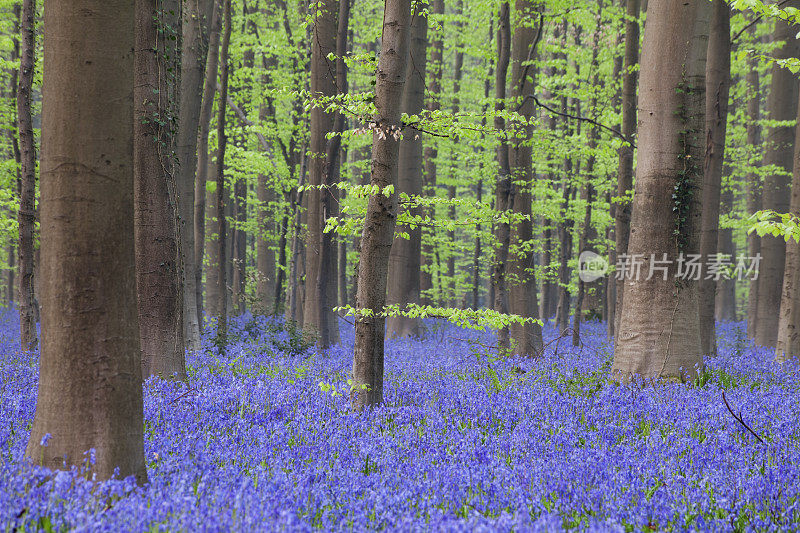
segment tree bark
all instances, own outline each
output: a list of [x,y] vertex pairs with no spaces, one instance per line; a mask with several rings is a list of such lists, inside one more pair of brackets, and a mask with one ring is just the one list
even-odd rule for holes
[[[737,321],[735,291],[736,279],[719,279],[717,285],[715,312],[716,320],[724,322]],[[736,249],[733,240],[733,232],[732,228],[722,228],[719,230],[718,243],[718,252],[733,259],[735,257]],[[721,196],[720,213],[729,215],[733,212],[734,199],[734,195],[732,190],[728,188],[722,191]]]
[[175,168],[171,158],[175,140],[166,117],[174,116],[174,104],[178,81],[174,74],[179,63],[177,41],[171,39],[177,22],[178,4],[169,5],[157,0],[136,0],[136,39],[134,93],[134,201],[137,290],[143,379],[154,375],[186,379],[183,313],[184,309],[182,275],[179,265],[180,256],[176,197]]
[[[310,187],[305,196],[308,203],[307,217],[306,260],[306,294],[303,311],[303,327],[308,333],[316,336],[318,348],[325,349],[339,341],[338,319],[333,310],[335,306],[338,280],[336,255],[333,234],[324,232],[327,218],[336,215],[336,191],[331,180],[335,173],[329,171],[338,163],[338,147],[328,158],[328,150],[333,139],[326,139],[328,133],[334,131],[336,115],[325,111],[326,105],[313,107],[311,111],[309,181]],[[311,92],[313,98],[328,98],[337,95],[336,65],[327,56],[336,53],[337,21],[338,0],[322,0],[317,7],[312,33]],[[338,135],[334,142],[341,141]]]
[[[639,21],[641,0],[626,0],[625,49],[622,84],[622,113],[621,134],[632,142],[636,135],[637,125],[637,89],[638,73],[636,67],[639,61],[640,34]],[[617,180],[617,197],[621,199],[615,206],[615,255],[618,262],[626,258],[630,233],[631,203],[627,199],[633,187],[633,166],[634,148],[632,144],[624,143],[619,150],[619,162]],[[614,326],[615,336],[619,331],[619,322],[623,311],[624,281],[616,278]]]
[[[431,96],[427,104],[427,110],[430,115],[440,110],[441,85],[443,69],[443,31],[437,28],[430,44],[430,55],[427,88]],[[430,305],[434,304],[433,292],[434,244],[434,228],[422,232],[421,240],[420,279],[420,299],[423,304]],[[425,170],[423,177],[423,194],[428,197],[436,196],[437,176],[437,163],[438,151],[436,143],[432,142],[424,147]],[[430,15],[441,21],[444,13],[444,0],[431,0],[429,10]],[[431,220],[435,219],[435,208],[429,207],[423,209],[423,213],[426,219]]]
[[[219,299],[217,292],[218,282],[217,278],[219,259],[216,255],[216,248],[213,242],[206,242],[206,221],[210,226],[216,217],[215,205],[213,201],[207,203],[207,183],[211,177],[215,183],[216,154],[210,154],[208,144],[218,76],[220,37],[223,15],[220,0],[214,0],[209,31],[209,44],[202,93],[197,141],[197,158],[194,212],[194,230],[195,234],[194,255],[197,312],[201,331],[205,315],[218,316],[219,312],[216,306]],[[208,268],[206,273],[205,298],[203,292],[203,270],[206,247],[208,247]]]
[[35,59],[35,17],[36,5],[35,0],[23,0],[21,27],[22,43],[19,82],[16,98],[20,153],[21,157],[20,192],[18,216],[19,232],[19,302],[21,345],[24,351],[32,351],[36,349],[38,342],[36,327],[36,303],[34,295],[34,235],[36,218],[35,197],[36,173],[36,151],[31,110],[31,94],[33,82]]
[[[261,307],[260,311],[266,314],[276,314],[275,303],[279,299],[275,289],[276,281],[276,264],[275,253],[270,245],[271,234],[276,228],[270,213],[274,213],[274,208],[270,206],[276,200],[276,194],[272,184],[265,173],[258,173],[257,196],[259,204],[257,213],[259,233],[256,237],[256,257],[258,276],[256,290],[258,300]],[[263,101],[259,109],[259,118],[262,123],[268,119],[268,106]]]
[[[39,387],[36,412],[25,456],[35,463],[55,469],[84,464],[98,480],[110,478],[118,467],[119,477],[135,476],[140,483],[146,482],[143,442],[143,410],[134,253],[133,158],[134,1],[126,0],[78,0],[49,3],[45,12],[41,176],[41,256],[42,334]],[[94,448],[94,465],[85,452]]]
[[[800,358],[800,243],[791,238],[786,244],[786,255],[777,338],[776,343],[776,359],[780,362]],[[796,217],[800,217],[800,143],[795,143],[794,150],[794,162],[790,206],[790,213]],[[798,121],[795,134],[796,138],[800,131],[800,121]],[[797,109],[800,110],[800,102]]]
[[[782,237],[762,236],[761,241],[761,259],[760,264],[755,341],[760,346],[776,347],[786,252],[786,243]],[[765,175],[762,194],[762,208],[782,213],[788,212],[790,205],[790,178],[793,162],[793,149],[795,142],[795,128],[791,126],[774,126],[767,129],[766,144],[763,162],[764,166],[774,165],[783,170]],[[796,119],[798,100],[798,78],[795,74],[775,62],[771,69],[772,80],[767,102],[767,118],[771,121],[792,121]],[[776,59],[797,58],[800,54],[800,40],[795,38],[798,29],[779,19],[776,23],[774,40],[786,43],[772,54]],[[800,0],[791,0],[783,5],[800,9]]]
[[[387,303],[391,305],[398,304],[402,310],[408,304],[420,304],[420,287],[421,227],[413,227],[404,226],[399,230],[408,234],[410,238],[396,237],[393,242],[389,259]],[[427,61],[427,42],[428,24],[427,15],[421,13],[421,8],[428,7],[421,3],[412,18],[410,52],[402,101],[402,111],[410,116],[421,115],[425,102],[425,77]],[[413,199],[422,195],[423,146],[422,133],[408,128],[400,142],[398,168],[398,192],[407,194]],[[392,338],[413,337],[419,336],[420,319],[400,316],[387,319],[388,336]],[[414,216],[423,214],[419,208],[414,208],[410,214]]]
[[[510,280],[509,307],[510,313],[532,320],[538,319],[538,306],[536,280],[534,272],[534,253],[529,247],[533,237],[532,220],[532,196],[531,189],[533,185],[532,148],[529,143],[534,128],[529,124],[522,125],[511,123],[509,128],[512,141],[509,147],[510,170],[513,180],[511,185],[513,201],[510,207],[514,213],[528,218],[510,226],[510,249],[507,269]],[[514,32],[511,62],[511,99],[516,110],[528,121],[534,115],[535,105],[532,99],[525,97],[534,93],[536,85],[536,67],[528,62],[537,59],[538,34],[544,30],[538,26],[544,22],[539,16],[543,6],[536,0],[516,0],[515,6],[517,26]],[[543,343],[541,328],[538,323],[527,322],[523,324],[511,324],[509,331],[515,354],[537,356],[542,350]]]
[[200,349],[200,335],[202,316],[198,310],[202,309],[197,300],[198,293],[202,296],[202,288],[197,286],[196,268],[203,268],[195,264],[195,197],[195,176],[198,148],[198,131],[203,83],[209,36],[208,26],[217,0],[182,0],[182,9],[174,12],[182,12],[182,57],[180,67],[180,86],[178,124],[175,145],[178,164],[176,178],[180,236],[180,248],[183,283],[183,318],[187,348],[192,351]]
[[[761,100],[758,64],[758,58],[749,58],[746,79],[749,96],[747,103],[746,117],[746,126],[747,144],[754,154],[760,154],[762,145],[760,119],[760,104]],[[749,171],[746,178],[746,192],[747,214],[751,215],[760,210],[762,205],[761,190],[761,180],[758,172]],[[755,339],[758,308],[758,294],[759,282],[757,278],[748,282],[749,287],[746,314],[748,338]],[[749,257],[755,257],[760,254],[761,246],[761,240],[755,231],[747,235],[747,249]]]
[[217,225],[218,233],[217,246],[219,261],[217,268],[218,273],[217,284],[217,345],[220,351],[224,351],[227,340],[227,312],[228,308],[227,271],[227,236],[225,170],[225,155],[227,140],[225,128],[226,120],[229,68],[228,52],[232,27],[231,12],[231,0],[224,0],[223,15],[224,23],[220,49],[219,69],[220,73],[220,96],[218,108],[217,129],[218,148],[216,166],[216,191],[215,200],[217,215]]
[[[625,281],[625,294],[612,371],[615,379],[626,380],[633,375],[640,375],[646,379],[679,378],[696,375],[703,360],[700,348],[698,282],[678,277],[679,256],[699,253],[702,179],[702,169],[699,164],[705,151],[705,73],[710,11],[710,3],[703,0],[666,0],[650,5],[642,50],[639,107],[640,112],[637,172],[628,255],[637,254],[642,263],[640,276],[633,272]],[[657,269],[650,278],[650,268],[666,266],[666,276]],[[653,261],[668,260],[668,265],[656,265]]]
[[[495,129],[499,132],[505,132],[505,120],[502,115],[506,107],[506,80],[510,58],[511,41],[509,3],[504,1],[500,4],[497,40],[497,65],[495,81],[495,109],[497,114],[494,120]],[[510,239],[510,230],[508,222],[496,222],[495,235],[497,246],[493,269],[494,291],[494,310],[507,315],[510,309],[507,287],[507,267]],[[495,212],[504,214],[511,207],[513,200],[511,195],[513,191],[510,171],[509,148],[506,140],[502,135],[497,150],[497,158],[499,169],[495,190]],[[510,349],[509,328],[504,326],[498,332],[498,347],[501,354]]]
[[[717,251],[717,243],[719,236],[719,222],[720,194],[724,160],[728,113],[728,98],[730,86],[730,8],[724,0],[713,0],[710,32],[707,55],[705,118],[706,144],[704,163],[704,173],[701,203],[702,208],[700,246],[701,261],[707,265]],[[713,278],[709,279],[704,271],[699,286],[699,301],[701,354],[706,355],[716,355],[715,303],[717,283]]]
[[[397,192],[386,195],[379,193],[369,197],[362,237],[357,298],[353,371],[352,406],[358,410],[380,404],[383,398],[384,342],[385,320],[382,315],[385,306],[389,256],[396,224]],[[411,0],[386,0],[383,22],[381,52],[378,64],[375,94],[376,114],[374,121],[371,176],[370,185],[383,190],[387,187],[397,185],[400,138],[402,134],[401,104],[408,60],[411,28]]]

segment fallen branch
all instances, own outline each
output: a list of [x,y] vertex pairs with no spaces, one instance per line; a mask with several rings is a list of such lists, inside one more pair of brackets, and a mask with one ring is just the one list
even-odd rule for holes
[[725,395],[725,391],[722,391],[722,397],[724,402],[728,410],[735,420],[736,420],[751,434],[762,444],[764,444],[764,440],[743,420],[741,413],[737,416],[734,412],[729,404]]

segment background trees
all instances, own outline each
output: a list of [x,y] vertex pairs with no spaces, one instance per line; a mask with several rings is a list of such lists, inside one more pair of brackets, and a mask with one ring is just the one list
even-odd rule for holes
[[[227,316],[251,312],[285,316],[323,349],[336,345],[347,314],[354,315],[357,335],[353,381],[357,408],[380,402],[384,318],[393,337],[424,336],[426,316],[495,327],[500,351],[535,357],[544,349],[539,319],[551,320],[579,346],[581,321],[605,318],[615,346],[615,371],[673,377],[689,372],[715,349],[714,318],[750,320],[748,331],[758,344],[777,348],[779,357],[794,357],[795,249],[782,238],[798,227],[789,202],[797,110],[797,41],[793,2],[744,14],[722,2],[662,2],[650,5],[644,39],[640,45],[641,5],[600,0],[575,6],[561,0],[419,2],[412,16],[406,1],[346,0],[259,2],[255,0],[136,1],[136,62],[130,74],[102,62],[91,79],[110,78],[81,91],[101,100],[128,83],[135,89],[130,130],[122,130],[123,110],[118,110],[93,131],[109,128],[108,143],[132,132],[138,311],[144,377],[154,374],[185,376],[184,351],[200,349],[200,329],[215,328],[220,351],[227,345]],[[100,120],[95,104],[81,101],[73,114],[43,99],[36,3],[27,0],[0,4],[1,52],[6,59],[0,113],[7,134],[0,139],[6,158],[0,170],[0,256],[6,300],[19,306],[23,347],[36,347],[36,298],[53,303],[78,286],[65,285],[61,295],[48,294],[62,273],[63,242],[43,253],[56,234],[89,254],[107,244],[94,227],[81,240],[42,213],[41,246],[37,241],[37,194],[52,206],[84,197],[90,202],[126,202],[120,191],[103,189],[91,177],[112,175],[95,168],[98,149],[121,176],[126,154],[64,138],[90,134],[85,120]],[[579,257],[588,250],[610,262],[609,278],[594,282],[581,279]],[[36,191],[36,142],[52,142],[48,158],[69,158],[73,167],[42,156],[39,172],[52,183]],[[64,169],[89,181],[66,197],[46,198],[47,187],[64,188]],[[79,219],[115,234],[126,230],[109,212]],[[78,39],[75,10],[55,8],[65,38]],[[697,278],[677,280],[692,254],[703,254]],[[79,58],[65,53],[51,57],[53,77]],[[52,383],[52,349],[43,346],[43,382]],[[758,281],[739,259],[762,253]],[[128,291],[121,265],[116,283],[92,289]],[[42,333],[53,342],[77,351],[78,341]],[[138,349],[126,339],[113,354],[122,359]],[[778,212],[761,214],[757,238],[747,232],[760,208]],[[55,321],[52,309],[42,315],[43,326]],[[125,254],[127,241],[109,238]]]

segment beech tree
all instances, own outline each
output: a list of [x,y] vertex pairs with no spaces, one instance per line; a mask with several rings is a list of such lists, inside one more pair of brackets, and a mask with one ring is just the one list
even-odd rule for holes
[[[318,344],[322,349],[338,342],[339,338],[338,320],[333,310],[337,301],[337,273],[336,251],[331,234],[324,233],[327,219],[337,214],[335,210],[336,203],[331,197],[336,194],[332,180],[334,173],[326,173],[327,134],[334,129],[334,114],[326,111],[322,105],[316,105],[311,112],[310,134],[309,185],[313,187],[305,193],[308,206],[307,218],[306,275],[306,285],[303,327],[318,336]],[[337,92],[335,75],[336,69],[335,63],[328,56],[336,52],[338,0],[324,0],[315,5],[311,44],[312,53],[311,66],[311,94],[313,98],[334,96]]]
[[179,231],[177,205],[176,169],[172,162],[175,135],[168,119],[177,111],[172,103],[177,92],[178,49],[173,39],[179,11],[177,2],[170,5],[159,0],[136,0],[136,40],[134,98],[135,105],[134,132],[134,204],[137,275],[137,295],[144,379],[152,375],[173,376],[184,379],[186,375],[185,363],[183,281],[179,258]]
[[[698,323],[698,283],[690,279],[676,279],[680,254],[695,254],[699,251],[702,181],[702,169],[697,162],[701,161],[705,147],[705,76],[710,4],[704,0],[668,0],[649,4],[642,48],[639,93],[639,134],[636,178],[628,255],[639,254],[643,259],[642,272],[649,272],[650,267],[665,266],[667,275],[637,276],[635,272],[625,281],[624,298],[612,372],[617,379],[627,379],[634,374],[647,378],[682,377],[696,373],[702,361]],[[653,263],[668,260],[667,266]]]
[[[776,62],[771,69],[771,86],[767,98],[766,111],[767,117],[774,125],[767,129],[764,140],[766,144],[763,157],[763,166],[773,169],[764,178],[762,193],[762,209],[770,209],[780,213],[788,213],[790,205],[790,177],[793,166],[793,149],[795,142],[795,129],[789,124],[797,117],[798,91],[800,84],[796,75]],[[760,250],[761,258],[759,272],[755,342],[760,346],[776,347],[782,287],[784,275],[786,244],[784,238],[767,235],[760,238]],[[800,40],[796,39],[797,29],[785,21],[777,20],[775,24],[774,40],[783,44],[773,54],[776,59],[797,58],[800,54]],[[784,5],[800,9],[800,1],[791,0]]]
[[[728,103],[730,79],[730,7],[722,0],[713,0],[712,5],[712,13],[707,55],[705,117],[706,145],[703,167],[704,176],[701,202],[702,208],[700,246],[701,257],[710,258],[718,252],[720,200],[728,116]],[[701,354],[716,354],[715,304],[717,284],[713,277],[709,278],[707,271],[702,277],[699,287]]]
[[383,389],[385,320],[382,314],[386,301],[389,255],[396,223],[397,193],[390,188],[395,188],[397,183],[400,138],[403,133],[401,118],[401,103],[405,83],[410,41],[412,15],[411,0],[386,0],[381,41],[381,52],[376,74],[375,98],[376,114],[373,120],[373,141],[370,185],[378,188],[379,193],[370,195],[361,240],[361,254],[359,266],[352,387],[351,398],[354,408],[360,409],[382,403]]
[[134,242],[133,165],[134,1],[126,0],[78,0],[64,3],[48,3],[44,23],[44,65],[41,170],[41,254],[42,338],[37,406],[26,454],[32,462],[54,468],[85,466],[100,479],[110,478],[118,467],[120,477],[132,475],[145,482],[140,345],[137,312]]
[[36,4],[35,0],[24,0],[21,16],[21,30],[22,40],[19,84],[16,96],[19,136],[19,149],[21,166],[19,191],[20,195],[18,215],[19,233],[19,303],[21,338],[21,344],[24,350],[35,350],[38,343],[36,327],[37,305],[34,294],[34,236],[36,217],[35,212],[36,150],[31,109],[31,104],[35,56],[35,20]]
[[[398,304],[402,310],[407,304],[420,304],[420,271],[422,230],[420,226],[406,227],[400,228],[409,237],[399,236],[395,237],[390,254],[388,276],[388,304]],[[424,11],[427,6],[424,2],[419,2],[414,11],[411,28],[411,40],[405,85],[401,106],[403,112],[410,116],[421,115],[425,102],[425,76],[427,65],[427,47],[428,17]],[[400,142],[398,169],[398,192],[413,196],[422,195],[423,153],[422,133],[409,127]],[[419,335],[419,320],[415,318],[399,315],[388,319],[388,333],[390,337],[414,337]],[[421,209],[415,208],[411,211],[412,215],[422,215]]]

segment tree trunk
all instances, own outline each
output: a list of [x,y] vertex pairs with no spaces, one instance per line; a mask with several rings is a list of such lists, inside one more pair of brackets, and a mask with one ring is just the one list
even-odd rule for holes
[[229,63],[228,52],[232,27],[231,12],[231,0],[224,0],[223,14],[224,28],[221,41],[219,66],[220,74],[220,95],[218,108],[217,129],[218,148],[216,166],[216,189],[215,202],[216,206],[218,235],[217,246],[219,262],[217,266],[218,275],[217,282],[217,345],[220,351],[224,352],[227,341],[227,311],[228,307],[227,272],[227,222],[226,217],[225,157],[227,137],[225,132],[228,88]]
[[[725,322],[736,321],[736,316],[735,279],[721,279],[717,281],[715,312],[715,316],[716,320]],[[718,252],[733,260],[736,250],[733,240],[733,230],[730,228],[719,229],[718,244]],[[733,211],[734,199],[734,195],[732,190],[728,188],[721,193],[721,201],[720,210],[722,214],[730,215]]]
[[[326,221],[330,216],[334,216],[336,188],[318,189],[321,185],[329,186],[334,184],[329,181],[334,173],[328,171],[338,164],[338,148],[331,151],[331,158],[327,157],[330,140],[325,137],[335,129],[335,114],[324,111],[327,105],[314,106],[311,111],[309,181],[310,187],[305,196],[308,201],[306,251],[306,294],[303,311],[303,327],[309,334],[316,335],[318,348],[325,349],[339,341],[338,320],[332,309],[335,305],[338,279],[336,255],[333,234],[324,232]],[[338,0],[322,0],[317,7],[312,33],[311,92],[313,98],[320,99],[331,97],[337,94],[336,65],[327,55],[337,53],[337,12]],[[338,135],[334,142],[341,141]]]
[[208,47],[209,31],[207,25],[211,19],[217,0],[182,0],[182,10],[174,10],[182,13],[182,57],[180,67],[180,87],[177,135],[175,145],[178,162],[176,175],[182,273],[184,285],[182,289],[184,329],[187,348],[192,351],[199,350],[202,314],[197,314],[201,307],[196,300],[198,292],[202,295],[202,288],[197,286],[196,268],[203,268],[195,264],[195,234],[196,226],[193,222],[196,212],[194,203],[196,198],[195,181],[198,147],[198,126],[200,118],[201,100]]
[[[699,253],[702,180],[701,162],[705,149],[705,70],[709,25],[710,3],[704,0],[667,0],[650,5],[642,49],[639,108],[640,112],[637,172],[628,255],[638,254],[642,261],[641,276],[632,271],[625,281],[625,294],[613,365],[614,379],[627,380],[635,373],[649,379],[695,376],[703,360],[700,344],[697,280],[678,278],[679,254],[686,256]],[[657,268],[664,266],[666,275]]]
[[[443,69],[443,29],[435,28],[430,48],[430,59],[428,63],[430,70],[428,77],[427,90],[431,97],[428,101],[427,110],[430,115],[440,110],[441,85]],[[420,299],[423,304],[430,305],[434,303],[433,292],[434,240],[435,228],[430,228],[423,232],[421,239],[420,279]],[[423,177],[423,194],[427,197],[435,197],[437,179],[436,175],[438,151],[436,143],[432,142],[424,147],[425,170]],[[429,10],[430,15],[441,21],[444,13],[444,0],[431,0]],[[423,211],[424,217],[429,220],[435,220],[435,207],[425,207]]]
[[[747,102],[746,123],[747,144],[751,149],[753,154],[760,154],[762,145],[760,119],[760,104],[761,100],[758,64],[758,58],[753,57],[748,60],[748,68],[746,76],[749,97]],[[746,178],[746,192],[747,214],[751,215],[760,210],[762,205],[761,190],[761,179],[759,173],[755,171],[749,171]],[[749,287],[746,314],[748,338],[755,339],[757,321],[759,280],[757,278],[749,281]],[[747,246],[748,256],[755,257],[759,254],[761,249],[761,240],[755,231],[747,235]]]
[[157,0],[136,0],[136,39],[134,97],[134,203],[138,307],[143,379],[156,375],[186,379],[182,284],[179,262],[180,257],[176,199],[175,168],[171,159],[174,137],[169,125],[164,123],[164,117],[175,115],[173,105],[177,82],[178,51],[172,33],[177,22],[178,5],[167,5]]
[[[495,128],[499,133],[505,131],[505,120],[502,115],[506,107],[506,80],[510,57],[510,49],[511,45],[509,3],[504,1],[500,4],[497,40],[497,65],[495,81],[496,116],[494,120]],[[508,315],[510,307],[507,289],[506,270],[509,252],[510,236],[509,224],[501,221],[496,223],[495,234],[497,246],[493,270],[493,277],[495,290],[494,301],[494,310]],[[501,137],[497,150],[497,157],[499,168],[499,174],[496,180],[495,209],[496,213],[505,213],[512,205],[512,185],[508,145],[504,137]],[[498,332],[498,349],[502,353],[510,349],[509,328],[504,326]]]
[[[420,304],[420,294],[421,226],[412,227],[404,226],[399,231],[409,234],[409,238],[395,237],[389,259],[387,303],[391,305],[398,304],[402,310],[408,304]],[[410,116],[421,115],[425,102],[425,74],[426,70],[428,21],[427,16],[417,10],[412,17],[410,53],[402,102],[402,111]],[[422,195],[423,145],[421,132],[408,128],[400,142],[398,168],[398,192],[407,194],[413,199]],[[401,316],[388,318],[387,325],[388,335],[392,338],[415,337],[419,335],[420,319]],[[423,215],[418,207],[411,211],[411,216]]]
[[78,0],[50,3],[45,11],[41,178],[42,335],[39,388],[36,412],[25,456],[35,463],[55,469],[88,463],[86,450],[95,449],[91,474],[99,480],[111,478],[117,468],[120,479],[134,474],[140,483],[146,482],[143,441],[143,412],[139,332],[137,314],[134,252],[133,157],[134,2],[114,0]]
[[[383,398],[384,342],[385,319],[382,314],[385,307],[389,257],[396,223],[397,192],[388,195],[380,194],[370,195],[361,240],[353,369],[352,406],[358,410],[380,404]],[[411,28],[411,0],[386,0],[382,36],[381,52],[378,64],[375,94],[376,115],[374,119],[371,184],[380,190],[397,185],[400,138],[402,134],[401,104],[408,60]]]
[[[730,84],[730,8],[724,0],[713,0],[710,33],[707,53],[705,118],[706,144],[704,163],[700,248],[701,259],[704,264],[708,264],[717,252],[717,244],[719,233],[719,219],[720,193],[723,169],[728,109],[728,99]],[[706,355],[716,355],[715,303],[717,282],[704,272],[699,285],[699,301],[701,354]]]
[[[783,238],[765,235],[761,239],[761,259],[760,264],[755,341],[759,346],[776,347],[784,270],[786,245]],[[782,172],[765,175],[762,196],[762,208],[782,213],[788,212],[791,197],[789,176],[793,167],[793,149],[795,141],[795,127],[783,125],[770,127],[766,135],[763,166],[776,165]],[[776,63],[771,70],[772,80],[767,102],[767,118],[771,121],[794,121],[797,115],[798,95],[798,79],[796,74]],[[798,29],[783,21],[776,21],[774,40],[786,43],[772,54],[776,59],[797,58],[800,54],[800,40],[795,38]],[[800,8],[800,0],[791,0],[784,6]]]
[[[781,362],[800,358],[800,243],[794,239],[790,239],[786,244],[786,255],[779,320],[776,348],[776,359]],[[791,190],[790,213],[796,217],[800,217],[800,143],[796,143],[794,147],[794,165]],[[798,121],[795,135],[800,134],[800,121]],[[800,110],[800,102],[797,109]]]
[[[276,200],[276,194],[272,184],[265,173],[258,173],[257,196],[259,204],[257,213],[259,232],[256,237],[256,259],[258,275],[256,290],[261,312],[265,314],[276,314],[275,303],[278,297],[275,290],[276,278],[276,263],[275,254],[271,246],[272,234],[275,228],[274,217],[269,215],[276,212],[271,205]],[[260,122],[264,123],[268,117],[268,109],[266,103],[262,102],[259,111]]]
[[31,111],[31,93],[33,82],[35,58],[35,0],[23,0],[21,27],[22,42],[19,84],[16,96],[20,153],[21,151],[20,201],[18,214],[19,234],[19,303],[21,342],[22,350],[31,351],[36,349],[38,343],[36,327],[36,302],[34,296],[34,235],[36,218],[35,203],[36,168],[36,151]]
[[[209,31],[209,47],[207,56],[197,139],[197,160],[194,211],[194,223],[195,233],[194,254],[197,314],[199,318],[201,330],[205,316],[217,316],[219,312],[216,307],[219,298],[216,291],[218,284],[217,276],[219,260],[216,256],[216,248],[211,239],[207,242],[206,221],[210,226],[216,219],[215,203],[211,194],[206,188],[209,181],[216,183],[216,153],[209,153],[208,143],[217,85],[220,39],[223,15],[222,6],[218,0],[214,0],[213,9]],[[205,295],[203,289],[203,278],[204,256],[208,253],[208,268],[206,272]]]
[[[625,49],[622,84],[622,99],[621,103],[622,113],[621,134],[634,143],[637,127],[637,88],[638,72],[636,68],[639,61],[640,31],[639,25],[640,7],[640,0],[626,0]],[[619,150],[619,163],[617,179],[617,197],[621,199],[615,206],[615,254],[618,263],[626,261],[630,233],[631,211],[631,203],[627,199],[633,187],[633,165],[634,149],[632,144],[624,143]],[[616,277],[614,331],[618,335],[620,318],[623,310],[624,281]]]
[[[515,214],[527,216],[528,220],[523,220],[510,226],[510,250],[507,269],[510,280],[509,312],[531,320],[538,320],[538,306],[536,280],[534,272],[534,253],[528,247],[533,237],[532,220],[532,196],[531,189],[533,185],[532,148],[529,143],[534,128],[528,124],[523,125],[511,123],[509,128],[512,140],[509,150],[510,171],[513,178],[511,187],[513,200],[510,207]],[[534,0],[516,0],[515,29],[512,47],[511,68],[511,99],[516,110],[528,121],[534,115],[535,105],[532,99],[525,97],[534,93],[536,85],[536,67],[527,63],[537,58],[538,35],[544,30],[538,26],[544,22],[539,16],[542,6]],[[538,323],[528,322],[509,326],[515,354],[535,356],[541,353],[543,344],[541,328]]]

